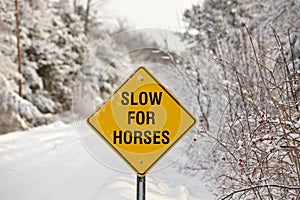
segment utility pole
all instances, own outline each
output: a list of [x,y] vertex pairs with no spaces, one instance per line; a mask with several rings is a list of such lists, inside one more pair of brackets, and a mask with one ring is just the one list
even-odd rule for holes
[[20,75],[19,84],[19,96],[22,97],[23,97],[22,86],[23,73],[22,66],[21,46],[20,41],[20,37],[19,20],[19,4],[18,0],[15,0],[15,9],[16,29],[17,44],[18,56],[18,71]]
[[88,25],[89,21],[90,9],[92,1],[91,0],[87,0],[86,5],[85,15],[84,18],[85,16],[84,23],[84,30],[86,34],[88,31]]

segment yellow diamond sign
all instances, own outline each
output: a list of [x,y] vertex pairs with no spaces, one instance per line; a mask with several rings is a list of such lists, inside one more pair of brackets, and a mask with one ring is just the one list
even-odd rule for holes
[[119,87],[103,106],[87,119],[88,124],[92,127],[99,136],[104,139],[129,166],[140,176],[145,176],[154,165],[191,129],[195,125],[196,120],[164,86],[148,71],[144,67],[140,67]]

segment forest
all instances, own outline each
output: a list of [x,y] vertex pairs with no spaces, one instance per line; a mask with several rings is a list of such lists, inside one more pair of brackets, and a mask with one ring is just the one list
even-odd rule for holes
[[[165,31],[152,29],[148,35],[140,31],[131,31],[132,28],[120,19],[114,28],[108,27],[97,13],[106,2],[90,0],[80,1],[49,0],[45,1],[23,0],[16,1],[0,0],[0,135],[7,136],[12,132],[29,130],[59,121],[70,124],[77,120],[82,120],[109,97],[133,68],[140,64],[157,63],[167,66],[163,72],[158,66],[154,70],[177,78],[184,81],[177,83],[186,89],[179,91],[187,107],[196,116],[198,123],[188,136],[183,153],[183,158],[175,164],[178,172],[183,176],[207,179],[207,185],[216,199],[266,199],[295,200],[300,199],[300,34],[300,0],[205,0],[186,9],[180,18],[185,27],[175,33],[178,41],[186,47],[180,50],[172,50],[166,37],[162,45],[151,33],[160,33]],[[129,93],[123,98],[129,102]]]

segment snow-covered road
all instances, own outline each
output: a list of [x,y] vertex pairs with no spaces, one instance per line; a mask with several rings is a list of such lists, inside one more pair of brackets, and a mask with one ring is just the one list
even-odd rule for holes
[[[7,200],[98,200],[107,199],[114,200],[135,199],[135,184],[136,178],[133,173],[122,173],[104,166],[91,157],[87,151],[83,148],[78,136],[75,132],[73,125],[67,125],[59,122],[47,126],[39,127],[28,131],[11,133],[0,136],[0,200]],[[160,200],[213,199],[212,195],[208,192],[204,185],[193,178],[178,174],[171,166],[153,173],[150,173],[147,177],[147,199]],[[102,148],[109,148],[105,146]]]

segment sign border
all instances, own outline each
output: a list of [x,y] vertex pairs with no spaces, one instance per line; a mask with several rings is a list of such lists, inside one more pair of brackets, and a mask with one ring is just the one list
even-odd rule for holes
[[[175,95],[171,94],[168,89],[163,86],[164,85],[160,83],[160,81],[156,79],[152,73],[147,70],[144,66],[140,66],[116,89],[104,103],[102,103],[100,107],[96,109],[96,111],[91,114],[86,120],[87,123],[97,134],[99,136],[109,145],[131,169],[133,169],[139,177],[144,177],[158,162],[187,134],[195,125],[197,121],[195,117],[179,102],[175,96]],[[184,132],[166,149],[143,173],[141,173],[127,160],[125,156],[121,154],[115,146],[110,143],[100,131],[95,128],[89,120],[94,115],[103,107],[104,107],[109,100],[133,77],[139,70],[144,70],[164,91],[175,101],[177,105],[178,105],[193,119],[193,123],[187,128],[185,132]]]

